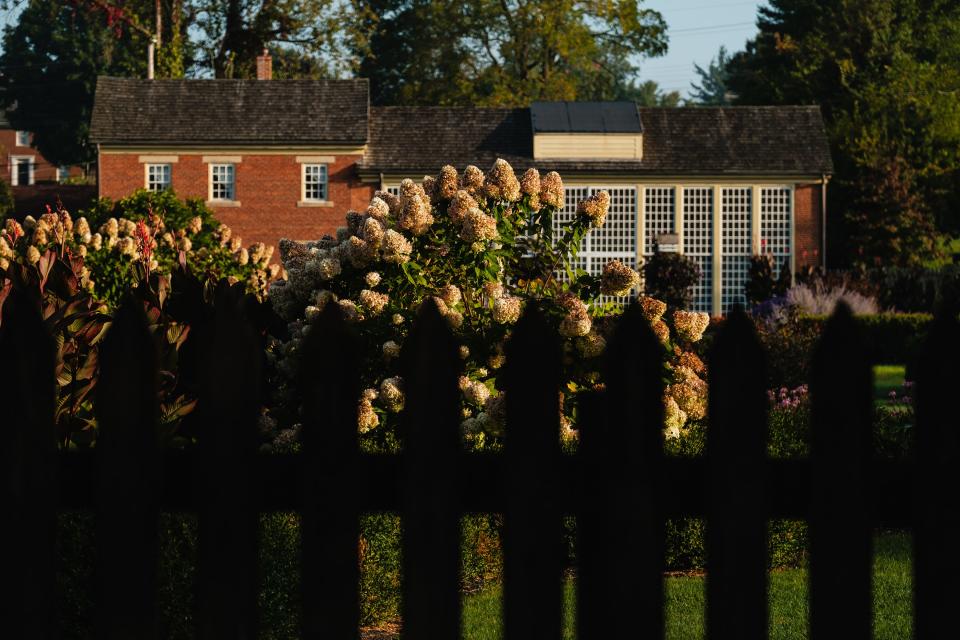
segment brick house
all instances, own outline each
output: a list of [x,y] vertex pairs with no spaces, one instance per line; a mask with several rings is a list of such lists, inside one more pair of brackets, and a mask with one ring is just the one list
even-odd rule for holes
[[99,79],[90,137],[99,145],[99,195],[117,199],[139,188],[174,188],[180,196],[200,196],[247,241],[277,242],[280,238],[315,239],[341,225],[347,210],[364,208],[376,189],[395,189],[401,180],[436,173],[442,164],[490,166],[498,156],[510,162],[519,173],[530,166],[560,172],[567,188],[567,205],[558,219],[571,215],[577,201],[596,189],[608,189],[613,203],[605,227],[590,234],[581,253],[582,266],[593,273],[614,257],[635,266],[653,251],[654,240],[670,242],[700,263],[704,275],[695,292],[695,308],[719,314],[741,299],[750,255],[766,251],[796,267],[823,262],[826,189],[832,166],[823,123],[818,107],[638,108],[632,103],[537,103],[528,108],[419,107],[370,107],[367,80],[267,81],[268,71],[261,80],[151,80],[103,78]]

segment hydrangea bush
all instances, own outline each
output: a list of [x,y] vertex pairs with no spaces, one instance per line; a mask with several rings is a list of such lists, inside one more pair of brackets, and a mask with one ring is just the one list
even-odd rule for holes
[[37,218],[27,215],[22,222],[7,218],[0,233],[0,270],[13,262],[34,266],[48,249],[68,257],[75,256],[83,258],[82,287],[115,308],[126,291],[151,274],[170,274],[182,261],[195,272],[204,274],[215,280],[222,277],[245,282],[250,291],[263,296],[270,281],[279,275],[279,265],[269,265],[274,249],[259,242],[244,248],[241,238],[233,236],[230,228],[218,222],[209,210],[195,202],[182,203],[170,192],[153,193],[141,191],[114,204],[104,201],[75,219],[61,207],[55,211],[48,207],[47,212]]
[[[419,183],[404,179],[398,195],[378,190],[364,211],[348,211],[345,225],[335,235],[304,243],[282,240],[279,253],[288,278],[272,284],[269,296],[278,314],[289,322],[291,339],[278,347],[278,369],[292,382],[301,341],[326,303],[337,304],[347,320],[355,324],[365,346],[365,390],[358,402],[358,428],[373,439],[390,439],[394,417],[404,407],[404,382],[398,373],[398,356],[419,306],[432,298],[458,337],[465,370],[460,380],[464,436],[478,449],[499,441],[504,429],[505,395],[497,386],[497,375],[505,361],[505,343],[527,304],[538,304],[563,338],[565,372],[561,399],[563,432],[568,440],[574,437],[578,395],[599,385],[599,360],[619,306],[608,299],[628,295],[640,285],[639,273],[618,261],[610,261],[597,277],[575,267],[577,253],[586,234],[604,225],[610,198],[603,190],[578,203],[574,219],[556,225],[554,217],[564,204],[563,182],[555,171],[542,176],[533,167],[518,178],[510,164],[498,159],[486,174],[473,165],[460,172],[448,165]],[[679,435],[688,418],[700,419],[705,413],[706,388],[704,364],[685,348],[700,338],[709,321],[706,315],[678,311],[666,316],[666,305],[650,298],[643,300],[648,317],[672,354],[668,370],[668,434]],[[664,317],[673,324],[674,341]]]

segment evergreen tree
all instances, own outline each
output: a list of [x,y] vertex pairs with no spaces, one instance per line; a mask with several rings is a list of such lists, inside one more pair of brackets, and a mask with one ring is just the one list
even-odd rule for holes
[[831,192],[830,256],[868,264],[877,263],[910,264],[936,258],[938,242],[904,237],[911,234],[960,231],[956,186],[960,181],[960,3],[954,0],[771,0],[768,7],[761,8],[758,20],[759,33],[727,64],[728,84],[741,104],[819,104],[824,113],[837,174]]
[[728,74],[727,67],[730,59],[725,46],[721,46],[716,57],[712,59],[706,70],[697,64],[693,64],[695,71],[700,78],[700,84],[691,83],[691,102],[702,105],[723,106],[731,104],[732,96],[727,87],[727,78]]

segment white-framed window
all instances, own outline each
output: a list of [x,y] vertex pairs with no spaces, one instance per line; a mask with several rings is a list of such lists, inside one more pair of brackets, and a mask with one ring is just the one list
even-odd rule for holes
[[65,165],[60,165],[57,169],[57,181],[62,184],[66,182],[69,178],[69,166]]
[[752,251],[752,187],[722,187],[720,216],[721,222],[721,311],[726,314],[734,304],[745,304],[744,287],[747,279]]
[[701,273],[700,280],[693,286],[692,311],[712,313],[713,295],[713,231],[714,189],[709,186],[688,186],[683,188],[682,208],[683,230],[683,253],[699,266]]
[[324,202],[328,200],[328,172],[326,164],[302,164],[302,200],[306,202]]
[[789,262],[792,253],[791,238],[792,220],[791,201],[792,189],[788,186],[760,187],[760,229],[761,253],[768,254],[773,258],[773,269],[774,277],[778,277],[785,261]]
[[655,242],[658,236],[665,234],[671,234],[675,232],[675,187],[646,187],[644,195],[644,257],[648,258],[653,254]]
[[31,147],[31,136],[30,132],[26,131],[22,131],[18,130],[16,133],[16,145],[20,147]]
[[210,199],[214,201],[235,201],[235,166],[232,164],[210,164]]
[[146,190],[156,192],[167,190],[171,187],[172,179],[172,164],[162,163],[158,164],[145,164],[146,180]]
[[35,156],[11,156],[10,161],[11,175],[10,184],[14,186],[34,185]]

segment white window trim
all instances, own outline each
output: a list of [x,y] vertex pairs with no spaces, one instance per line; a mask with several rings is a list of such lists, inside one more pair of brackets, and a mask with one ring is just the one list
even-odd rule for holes
[[[28,131],[17,130],[15,134],[15,142],[17,147],[21,147],[26,148],[31,146],[31,133]],[[21,143],[21,134],[25,134],[27,140],[26,144]]]
[[[329,164],[322,162],[301,162],[300,200],[297,204],[298,207],[329,207],[333,206],[333,202],[329,198],[330,179],[329,172]],[[306,192],[306,186],[307,168],[314,166],[323,166],[326,179],[325,188],[325,199],[316,199],[308,198]]]
[[[208,191],[207,204],[213,206],[235,207],[240,206],[240,202],[236,199],[237,177],[236,164],[232,162],[208,162]],[[214,167],[228,165],[233,167],[232,173],[233,177],[233,199],[214,199],[213,194],[213,179]]]
[[[36,168],[35,156],[31,155],[11,155],[9,157],[10,163],[11,177],[10,182],[11,186],[27,186],[35,184],[35,166]],[[29,160],[29,180],[28,185],[19,185],[17,168],[20,160]]]
[[165,190],[172,189],[172,164],[168,162],[146,162],[144,165],[144,188],[148,191],[153,191],[150,189],[149,170],[151,166],[165,166],[169,167],[170,176],[170,180]]

